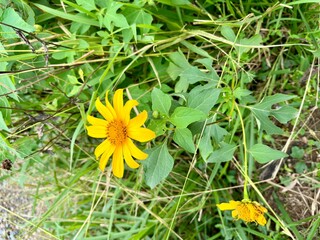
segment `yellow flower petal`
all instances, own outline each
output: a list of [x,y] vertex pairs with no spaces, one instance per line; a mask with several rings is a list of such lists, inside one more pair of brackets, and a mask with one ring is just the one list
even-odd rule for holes
[[117,115],[118,116],[123,114],[123,89],[118,89],[115,93],[113,99],[113,103],[114,109]]
[[114,109],[110,103],[108,99],[108,95],[109,91],[106,91],[105,101],[107,109],[109,110],[113,117],[113,118],[117,118],[117,115]]
[[110,143],[110,142],[107,138],[106,140],[102,142],[102,143],[97,146],[94,152],[96,158],[98,159],[104,152],[109,150],[115,147]]
[[105,168],[111,155],[113,154],[115,147],[113,147],[106,149],[106,150],[102,155],[99,162],[99,167],[101,171],[104,171]]
[[106,128],[105,126],[97,126],[93,125],[95,126],[88,126],[86,127],[88,131],[88,135],[94,138],[105,138],[107,137],[107,133]]
[[264,226],[266,223],[267,222],[264,216],[260,214],[260,215],[256,217],[256,222],[261,225]]
[[267,211],[267,209],[259,204],[259,203],[254,201],[253,203],[258,210],[259,211],[262,213],[266,213]]
[[244,207],[245,205],[247,209],[244,212],[243,210],[243,215],[245,215],[242,219],[248,222],[250,222],[255,221],[255,220],[257,213],[256,209],[254,205],[255,204],[249,203],[244,203]]
[[96,108],[103,117],[109,122],[113,120],[114,119],[114,115],[112,113],[106,106],[102,104],[99,98],[97,98],[95,104]]
[[129,128],[134,128],[141,127],[145,122],[148,116],[147,112],[145,111],[142,112],[138,115],[130,120],[128,124],[128,128],[131,129]]
[[230,203],[225,203],[217,204],[217,207],[222,211],[227,210],[231,210],[236,209],[236,207],[242,202],[236,201],[231,200],[231,201],[228,202]]
[[135,100],[129,100],[129,102],[128,100],[124,106],[123,111],[123,120],[125,125],[129,125],[128,124],[130,120],[130,113],[133,107],[137,106],[138,104],[139,103]]
[[116,177],[121,178],[123,177],[124,169],[124,165],[123,156],[122,147],[117,147],[114,152],[112,162],[112,169],[113,173]]
[[233,210],[232,213],[232,218],[237,219],[239,219],[239,212],[237,210]]
[[142,160],[146,159],[148,156],[149,155],[145,153],[138,148],[133,144],[132,140],[128,138],[126,141],[126,145],[127,145],[130,151],[130,154],[137,159]]
[[140,165],[135,161],[134,161],[132,157],[129,149],[127,145],[124,145],[123,148],[123,153],[125,161],[128,166],[133,169],[138,168]]
[[152,130],[145,128],[129,128],[128,131],[128,136],[131,138],[140,142],[146,142],[151,140],[155,138],[156,135],[155,134]]
[[96,118],[91,116],[87,116],[87,120],[90,124],[95,125],[105,126],[109,123],[108,122],[102,119]]

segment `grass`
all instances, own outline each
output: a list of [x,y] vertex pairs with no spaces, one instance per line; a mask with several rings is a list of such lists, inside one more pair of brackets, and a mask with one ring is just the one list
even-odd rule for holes
[[[316,239],[319,234],[319,146],[319,21],[320,7],[317,1],[296,1],[280,3],[276,1],[169,1],[101,1],[97,0],[55,1],[44,0],[31,2],[1,1],[0,120],[0,154],[2,159],[10,159],[13,163],[12,171],[0,169],[0,181],[28,190],[33,200],[25,207],[32,213],[27,216],[16,210],[12,212],[0,202],[1,210],[19,216],[20,220],[12,223],[22,230],[14,236],[19,240],[32,236],[36,239],[277,239]],[[139,103],[136,112],[147,111],[149,116],[146,126],[158,135],[151,143],[138,145],[150,155],[137,170],[126,168],[124,178],[120,179],[113,176],[110,163],[102,173],[93,154],[95,147],[102,141],[88,137],[85,127],[87,115],[99,116],[94,104],[97,97],[103,98],[108,89],[112,95],[118,88],[123,88],[127,99],[136,99]],[[233,219],[230,211],[219,211],[216,204],[250,197],[268,209],[266,226]]]

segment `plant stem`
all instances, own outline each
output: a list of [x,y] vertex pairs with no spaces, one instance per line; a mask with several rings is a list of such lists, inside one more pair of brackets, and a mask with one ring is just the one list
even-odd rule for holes
[[236,108],[238,112],[241,124],[243,135],[243,139],[244,157],[244,186],[243,195],[243,199],[248,200],[249,200],[249,197],[247,189],[248,181],[248,164],[247,151],[246,138],[244,122],[243,123],[242,115],[237,103],[235,103]]

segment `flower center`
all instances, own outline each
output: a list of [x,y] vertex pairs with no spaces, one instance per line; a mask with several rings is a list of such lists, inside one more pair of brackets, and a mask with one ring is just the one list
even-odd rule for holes
[[252,220],[250,214],[250,210],[248,206],[248,203],[241,203],[241,204],[237,209],[239,217],[240,218],[247,222],[251,222]]
[[107,126],[107,137],[113,145],[122,145],[126,139],[127,137],[127,129],[123,122],[119,120],[117,120],[110,122]]

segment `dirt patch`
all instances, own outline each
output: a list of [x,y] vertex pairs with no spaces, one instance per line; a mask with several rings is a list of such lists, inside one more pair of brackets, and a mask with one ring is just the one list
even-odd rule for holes
[[[44,208],[39,206],[33,208],[33,194],[30,190],[26,190],[26,189],[14,183],[13,184],[10,180],[0,181],[0,240],[14,240],[18,239],[29,240],[48,239],[48,237],[44,238],[40,231],[33,232],[29,232],[30,226],[27,221],[31,221],[35,216],[39,216],[40,213],[44,211]],[[5,173],[6,170],[0,170],[0,176],[2,176],[1,172]]]

